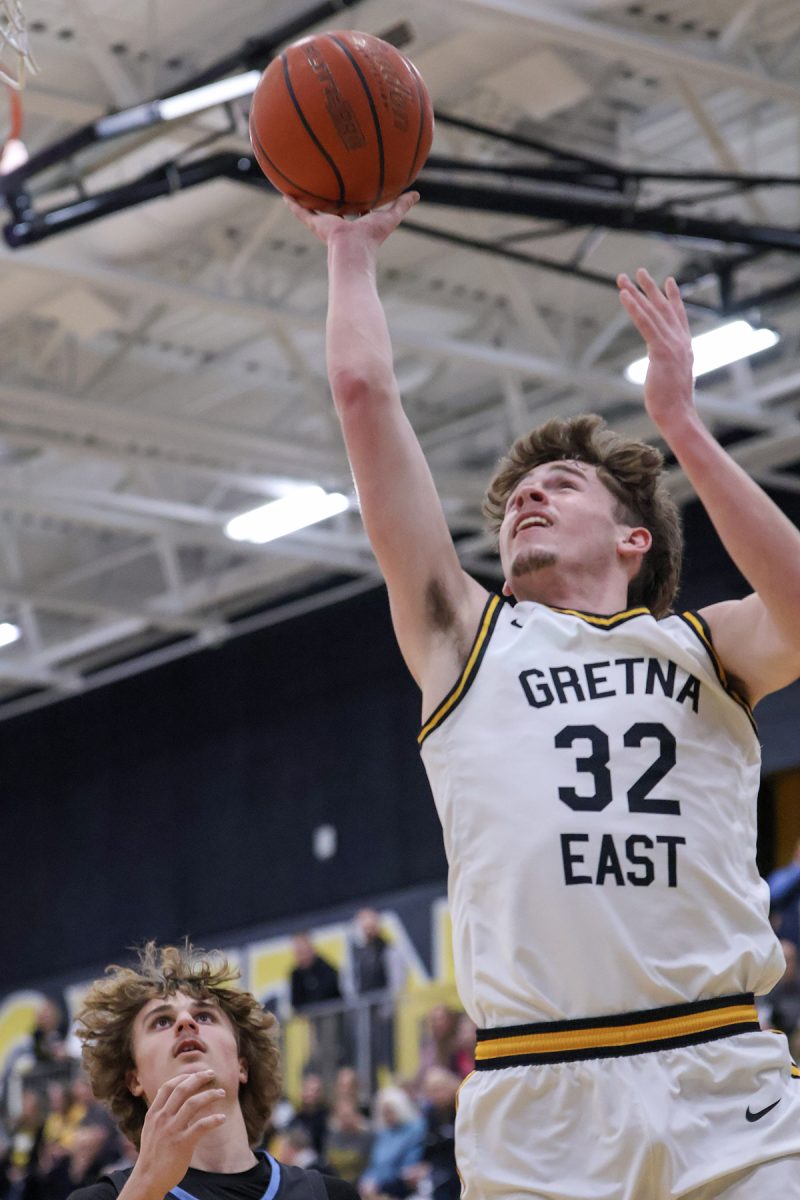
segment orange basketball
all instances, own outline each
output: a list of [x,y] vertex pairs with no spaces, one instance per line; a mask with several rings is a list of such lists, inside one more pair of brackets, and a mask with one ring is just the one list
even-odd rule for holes
[[254,93],[250,115],[250,135],[257,162],[273,186],[309,209],[340,214],[363,213],[393,200],[413,183],[429,152],[433,134],[433,114],[430,98],[422,78],[412,63],[389,43],[369,34],[352,31],[336,31],[307,37],[289,46],[266,69]]

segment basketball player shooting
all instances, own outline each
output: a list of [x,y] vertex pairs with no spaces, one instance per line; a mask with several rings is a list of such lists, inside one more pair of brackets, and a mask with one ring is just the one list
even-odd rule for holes
[[768,921],[768,892],[755,863],[759,744],[752,711],[758,701],[800,675],[800,533],[703,427],[693,401],[691,334],[678,288],[671,278],[662,291],[645,271],[618,278],[620,301],[648,346],[650,364],[643,396],[647,412],[687,475],[752,594],[691,613],[672,613],[682,554],[678,514],[663,481],[661,453],[609,430],[596,415],[551,421],[514,442],[489,486],[485,507],[498,536],[506,603],[462,571],[423,453],[401,406],[387,327],[376,287],[377,251],[418,198],[414,192],[354,222],[289,207],[328,248],[328,371],[368,534],[385,577],[398,646],[422,693],[421,750],[445,834],[457,980],[464,1007],[479,1027],[476,1068],[460,1091],[456,1146],[466,1200],[531,1197],[549,1200],[797,1200],[800,1196],[800,1084],[783,1036],[760,1031],[752,996],[769,991],[784,971],[781,949]]

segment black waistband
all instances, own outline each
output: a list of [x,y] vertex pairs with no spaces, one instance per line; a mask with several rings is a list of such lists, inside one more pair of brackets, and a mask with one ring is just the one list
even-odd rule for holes
[[477,1034],[476,1070],[490,1070],[505,1067],[631,1055],[691,1045],[760,1029],[753,994],[749,993],[623,1014],[566,1021],[547,1022],[479,1030]]

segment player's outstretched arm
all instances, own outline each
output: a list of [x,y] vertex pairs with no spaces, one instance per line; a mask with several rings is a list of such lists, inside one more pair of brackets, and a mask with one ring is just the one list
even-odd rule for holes
[[621,302],[647,344],[650,362],[645,387],[645,404],[648,413],[686,473],[733,562],[752,587],[753,594],[740,601],[727,601],[704,609],[720,660],[752,704],[800,676],[800,532],[722,447],[703,424],[694,404],[691,335],[685,310],[676,281],[668,278],[663,292],[645,270],[636,272],[636,285],[624,274],[618,280]]
[[467,655],[486,597],[484,589],[462,571],[426,459],[400,401],[389,333],[376,282],[377,251],[419,197],[407,192],[389,207],[351,221],[324,214],[313,214],[288,201],[291,211],[328,247],[329,299],[327,327],[327,360],[328,374],[358,492],[365,527],[388,587],[394,626],[403,656],[428,701],[437,702],[454,680]]

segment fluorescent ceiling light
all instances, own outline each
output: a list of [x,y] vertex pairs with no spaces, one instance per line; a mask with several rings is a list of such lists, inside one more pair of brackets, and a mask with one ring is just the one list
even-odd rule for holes
[[347,497],[339,493],[327,493],[319,485],[300,488],[280,499],[268,503],[232,518],[225,526],[225,535],[234,540],[262,544],[286,535],[345,511],[350,506]]
[[254,70],[219,80],[177,95],[143,103],[100,118],[93,124],[94,135],[102,141],[152,127],[162,121],[169,122],[254,93],[262,74]]
[[160,117],[166,121],[174,120],[242,97],[253,93],[261,77],[261,71],[254,70],[245,73],[215,81],[205,86],[158,101],[157,106]]
[[0,647],[8,645],[18,640],[21,636],[20,628],[15,624],[8,622],[0,622]]
[[[745,320],[737,320],[692,338],[694,357],[693,376],[697,377],[742,359],[752,356],[777,344],[779,336],[775,331],[765,328],[755,329]],[[646,356],[630,364],[623,373],[629,381],[639,384],[644,383],[649,360]]]

